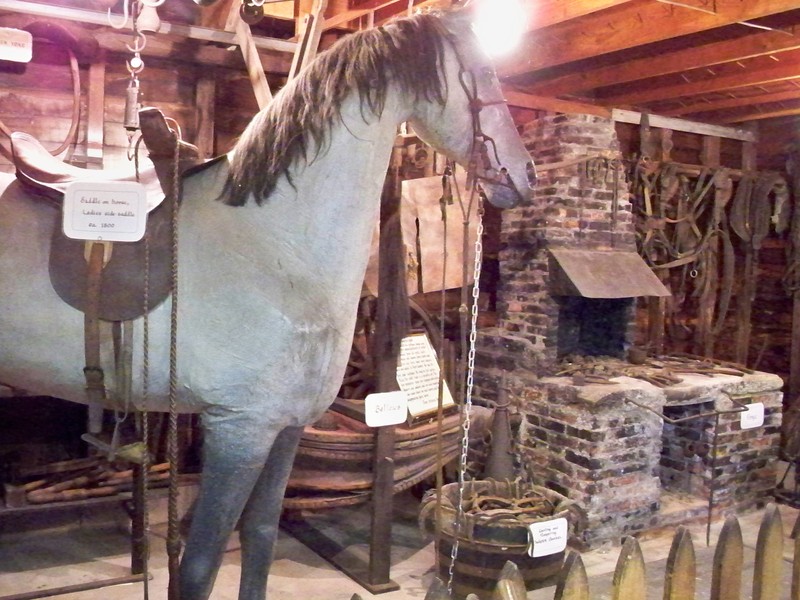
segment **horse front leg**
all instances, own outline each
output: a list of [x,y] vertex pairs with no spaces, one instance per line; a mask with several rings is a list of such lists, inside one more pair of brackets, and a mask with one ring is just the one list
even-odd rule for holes
[[266,600],[267,579],[273,559],[283,498],[303,429],[302,427],[288,427],[279,434],[273,445],[266,463],[245,507],[240,523],[241,561],[242,568],[239,595],[239,600]]
[[230,536],[262,471],[277,431],[273,431],[251,413],[226,411],[224,415],[204,416],[203,470],[199,492],[185,549],[180,566],[180,600],[207,600],[210,595]]

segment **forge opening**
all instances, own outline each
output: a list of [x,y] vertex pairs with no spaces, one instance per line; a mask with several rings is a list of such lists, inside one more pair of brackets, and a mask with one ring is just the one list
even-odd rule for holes
[[625,352],[628,330],[632,314],[633,298],[587,298],[575,296],[563,296],[558,299],[560,307],[558,321],[557,341],[558,345],[557,358],[561,359],[569,355],[622,357]]

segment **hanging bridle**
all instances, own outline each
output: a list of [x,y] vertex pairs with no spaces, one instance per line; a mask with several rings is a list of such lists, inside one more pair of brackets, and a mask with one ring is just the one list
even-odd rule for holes
[[[480,118],[482,109],[489,106],[507,104],[506,98],[501,97],[497,99],[485,100],[479,97],[477,82],[474,70],[467,68],[459,50],[456,36],[452,35],[445,36],[452,46],[459,67],[458,80],[467,98],[472,122],[472,138],[469,157],[467,166],[468,184],[483,182],[508,188],[514,191],[520,199],[524,197],[510,176],[507,169],[503,164],[499,156],[495,140],[483,131]],[[495,169],[492,165],[489,156],[491,151],[499,168]]]

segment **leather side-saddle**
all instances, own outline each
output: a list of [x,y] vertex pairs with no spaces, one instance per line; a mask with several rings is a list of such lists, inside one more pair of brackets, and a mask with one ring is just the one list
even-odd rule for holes
[[[172,251],[171,210],[164,197],[171,197],[174,183],[176,144],[179,148],[179,173],[202,162],[196,147],[179,140],[169,128],[161,111],[153,107],[140,110],[140,125],[143,139],[153,164],[139,170],[108,170],[86,169],[69,165],[54,157],[32,136],[18,132],[12,133],[12,146],[17,177],[30,192],[60,206],[67,185],[75,181],[138,181],[145,186],[149,214],[146,238],[138,242],[114,243],[110,256],[106,255],[99,286],[97,317],[107,321],[126,321],[143,315],[145,311],[145,269],[149,262],[147,311],[153,309],[169,295],[171,288],[171,257]],[[63,234],[59,220],[53,232],[49,268],[52,285],[61,298],[76,309],[86,313],[90,299],[88,289],[89,266],[86,254],[86,242],[68,238]]]

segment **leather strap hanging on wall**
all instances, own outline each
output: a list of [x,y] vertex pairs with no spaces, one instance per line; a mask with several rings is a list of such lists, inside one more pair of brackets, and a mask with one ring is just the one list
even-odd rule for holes
[[[47,41],[64,48],[68,55],[72,80],[72,108],[70,128],[63,142],[56,148],[50,151],[53,155],[61,154],[71,144],[75,142],[80,118],[81,101],[81,94],[80,71],[77,59],[90,60],[98,53],[99,43],[88,33],[76,28],[68,29],[65,25],[34,21],[23,28],[30,32],[34,39]],[[10,161],[14,160],[10,148],[4,144],[0,143],[0,153]],[[12,131],[0,120],[0,130],[6,137],[10,138]]]

